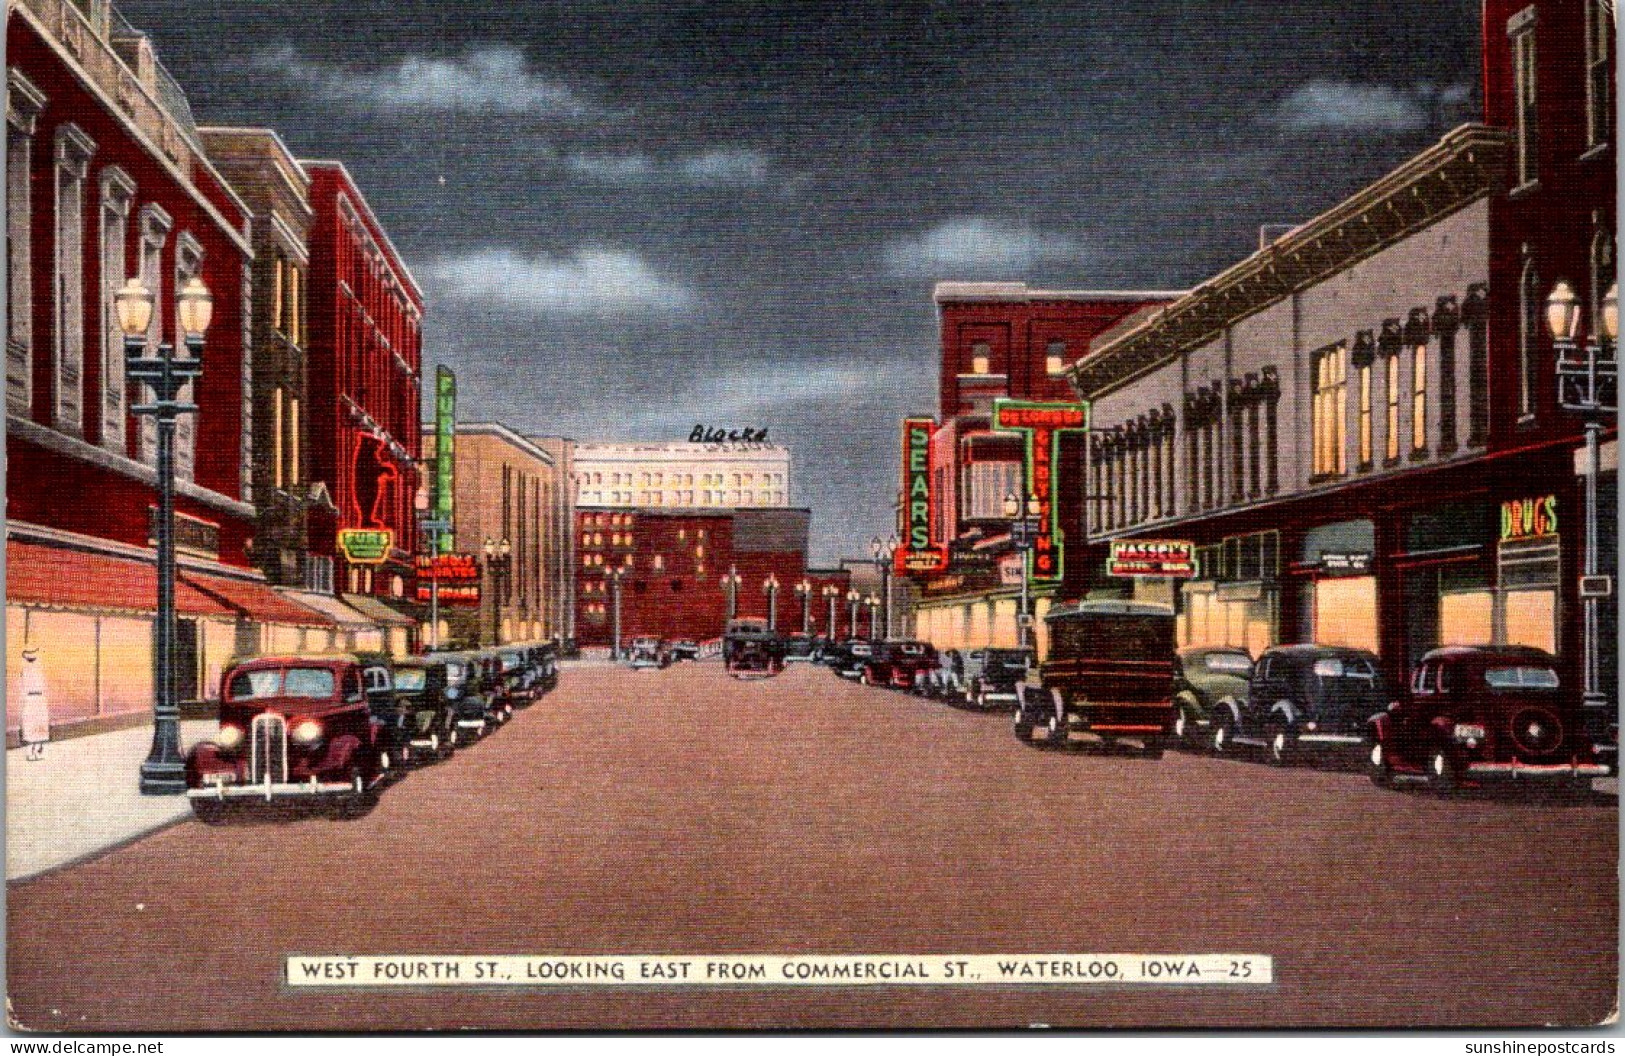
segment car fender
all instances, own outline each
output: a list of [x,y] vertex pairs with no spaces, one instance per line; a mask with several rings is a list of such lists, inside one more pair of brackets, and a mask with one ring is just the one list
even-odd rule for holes
[[1386,745],[1391,743],[1394,734],[1392,718],[1388,713],[1384,712],[1373,716],[1369,719],[1367,724],[1369,737],[1373,742]]
[[1268,713],[1268,718],[1272,720],[1279,720],[1290,728],[1296,727],[1298,719],[1298,710],[1292,701],[1283,699],[1273,703]]
[[337,770],[341,770],[350,765],[361,749],[361,739],[352,734],[345,734],[334,738],[328,742],[322,761],[315,769],[319,772],[325,773]]
[[1201,705],[1199,698],[1193,691],[1186,690],[1175,695],[1173,702],[1176,708],[1190,719],[1195,720],[1204,717],[1205,710]]
[[1216,702],[1214,709],[1214,717],[1223,714],[1228,716],[1233,727],[1239,729],[1242,723],[1242,709],[1239,703],[1233,698],[1225,697]]
[[186,779],[189,787],[195,787],[200,783],[198,779],[201,775],[226,772],[236,773],[238,769],[238,760],[225,755],[215,742],[203,742],[194,746],[188,753],[185,764]]

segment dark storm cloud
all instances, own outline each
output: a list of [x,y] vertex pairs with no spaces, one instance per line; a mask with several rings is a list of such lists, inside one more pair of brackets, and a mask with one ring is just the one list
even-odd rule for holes
[[128,0],[125,14],[152,33],[204,122],[273,125],[299,154],[345,159],[427,291],[426,356],[458,370],[465,414],[587,439],[679,439],[697,421],[768,427],[795,450],[795,500],[815,507],[815,555],[829,561],[889,527],[898,417],[934,409],[937,333],[929,292],[936,278],[1019,278],[1049,286],[1175,288],[1191,285],[1249,252],[1260,223],[1301,221],[1375,178],[1476,109],[1477,5],[1467,0],[1360,5],[1337,2],[947,3],[456,3],[397,0],[222,5],[206,34],[187,34],[196,10],[175,0]]

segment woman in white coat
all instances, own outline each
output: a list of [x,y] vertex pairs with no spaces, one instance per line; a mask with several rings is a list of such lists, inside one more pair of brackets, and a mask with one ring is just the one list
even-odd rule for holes
[[33,761],[42,758],[46,743],[50,738],[50,712],[43,669],[37,648],[29,647],[22,652],[24,664],[21,674],[21,739],[26,749],[26,758]]

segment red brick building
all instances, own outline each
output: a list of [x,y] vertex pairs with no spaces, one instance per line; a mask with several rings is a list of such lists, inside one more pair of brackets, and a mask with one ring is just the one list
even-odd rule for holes
[[[309,240],[308,331],[306,342],[310,479],[325,484],[337,514],[323,520],[312,507],[309,528],[310,550],[334,555],[337,589],[347,593],[405,600],[411,583],[416,534],[414,500],[419,478],[422,293],[345,167],[337,161],[301,161],[311,180],[309,198],[314,214]],[[382,564],[351,563],[338,545],[344,529],[386,530],[393,542]]]
[[[577,584],[576,638],[582,647],[608,648],[613,636],[616,585],[612,570],[620,569],[620,629],[623,644],[638,634],[701,641],[720,637],[728,618],[731,595],[736,616],[768,618],[785,633],[803,631],[805,615],[814,633],[824,633],[827,611],[824,590],[832,586],[844,596],[848,578],[842,571],[811,571],[805,565],[810,512],[804,509],[741,509],[737,510],[577,508]],[[796,588],[805,585],[806,606]],[[844,628],[844,600],[838,614]],[[730,590],[730,576],[738,578]]]
[[103,726],[150,715],[155,566],[151,529],[157,499],[155,426],[128,413],[140,395],[126,386],[123,341],[113,310],[113,294],[129,277],[139,277],[156,298],[147,346],[178,341],[178,290],[199,275],[215,298],[202,375],[190,394],[199,411],[180,417],[176,436],[179,646],[179,688],[184,698],[209,694],[226,657],[258,646],[272,624],[325,626],[331,622],[279,597],[250,566],[248,548],[254,525],[250,407],[251,353],[246,306],[250,292],[250,213],[204,154],[185,96],[159,62],[150,41],[104,1],[29,0],[7,6],[7,205],[7,675],[12,688],[24,645],[40,650],[56,726]]

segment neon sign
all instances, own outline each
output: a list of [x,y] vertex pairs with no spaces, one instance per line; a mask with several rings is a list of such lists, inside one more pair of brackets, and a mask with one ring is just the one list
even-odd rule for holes
[[1088,429],[1089,408],[1087,403],[1045,403],[998,399],[993,402],[993,429],[1023,433],[1028,486],[1037,503],[1037,528],[1028,557],[1028,575],[1033,580],[1054,581],[1061,579],[1064,566],[1064,533],[1061,528],[1057,497],[1059,489],[1058,469],[1061,437],[1065,433]]
[[934,544],[934,519],[930,465],[930,441],[938,425],[934,418],[909,418],[903,420],[902,445],[902,477],[905,518],[904,539],[895,556],[896,568],[900,574],[932,572],[944,569],[947,564],[946,548]]

